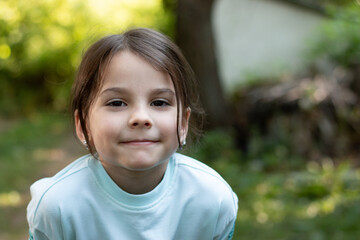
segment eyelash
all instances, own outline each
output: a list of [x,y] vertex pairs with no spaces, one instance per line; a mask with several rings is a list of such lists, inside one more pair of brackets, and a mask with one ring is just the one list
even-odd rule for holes
[[[172,105],[168,102],[164,100],[153,100],[155,101],[151,102],[150,106],[159,107],[164,107]],[[106,104],[107,106],[116,107],[123,107],[128,105],[124,102],[125,101],[120,100],[113,100]]]
[[168,101],[162,100],[156,100],[152,102],[151,105],[151,106],[160,107],[170,106],[170,103],[166,102]]
[[107,106],[116,107],[122,107],[126,106],[126,103],[124,101],[118,100],[114,100],[112,101],[108,103],[107,102]]

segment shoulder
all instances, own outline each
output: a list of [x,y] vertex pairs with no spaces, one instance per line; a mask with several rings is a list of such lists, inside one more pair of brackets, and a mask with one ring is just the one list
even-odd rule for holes
[[237,204],[238,200],[236,195],[233,191],[228,183],[224,180],[222,176],[213,169],[201,162],[197,160],[179,153],[175,154],[175,159],[178,170],[178,173],[180,180],[186,183],[188,188],[186,189],[189,191],[195,191],[205,197],[214,199],[221,203],[225,208],[231,209],[231,211],[237,211]]
[[194,179],[198,180],[200,184],[204,184],[208,185],[213,182],[216,185],[211,187],[215,188],[214,187],[216,186],[221,188],[225,190],[232,191],[230,186],[229,185],[222,177],[222,176],[213,169],[205,164],[193,158],[180,154],[176,153],[175,156],[176,164],[182,174],[190,176]]
[[189,204],[194,210],[194,205],[198,212],[201,209],[207,213],[206,215],[208,219],[212,219],[216,224],[214,235],[222,239],[220,236],[229,236],[236,219],[238,208],[238,198],[229,185],[215,170],[204,164],[190,157],[179,154],[175,154],[175,159],[178,170],[178,185],[181,190],[182,188],[181,194],[187,195],[193,205]]
[[90,174],[88,170],[88,161],[92,158],[88,155],[86,155],[73,162],[52,177],[40,179],[30,187],[31,200],[27,208],[27,216],[29,224],[34,224],[41,220],[46,220],[43,218],[51,218],[55,220],[56,218],[60,217],[60,212],[61,206],[66,205],[66,203],[76,200],[77,193],[85,186]]

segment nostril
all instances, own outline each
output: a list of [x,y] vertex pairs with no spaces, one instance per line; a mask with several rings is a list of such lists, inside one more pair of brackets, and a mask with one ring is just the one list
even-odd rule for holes
[[136,122],[132,123],[132,126],[135,127],[143,126],[146,127],[150,127],[151,125],[151,123],[150,122],[138,123],[140,122]]

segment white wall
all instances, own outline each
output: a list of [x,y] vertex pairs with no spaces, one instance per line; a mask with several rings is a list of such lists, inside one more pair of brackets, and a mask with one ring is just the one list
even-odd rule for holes
[[223,80],[225,89],[229,91],[234,84],[245,80],[248,73],[265,76],[277,75],[284,71],[295,71],[301,68],[304,63],[303,53],[309,38],[317,27],[325,18],[321,15],[317,13],[301,7],[281,1],[271,0],[218,0],[214,6],[213,19],[213,26],[217,48],[218,59],[220,67],[220,74]]

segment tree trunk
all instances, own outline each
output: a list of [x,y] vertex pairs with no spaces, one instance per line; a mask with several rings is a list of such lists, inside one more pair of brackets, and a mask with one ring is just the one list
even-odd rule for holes
[[179,46],[192,67],[199,82],[199,86],[200,96],[202,103],[207,115],[207,127],[214,127],[225,126],[230,123],[230,119],[228,108],[225,100],[221,83],[219,77],[216,59],[215,46],[211,22],[212,7],[215,0],[178,0],[176,13],[177,17],[176,30],[176,41]]

